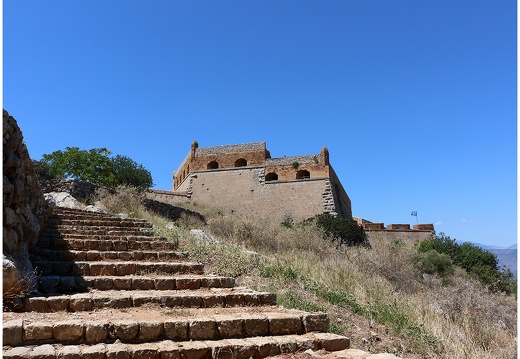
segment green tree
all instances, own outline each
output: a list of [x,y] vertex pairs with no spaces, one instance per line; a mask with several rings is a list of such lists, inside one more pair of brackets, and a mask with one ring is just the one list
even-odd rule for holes
[[137,163],[128,157],[120,155],[116,155],[112,160],[113,170],[114,176],[115,174],[117,184],[120,185],[131,186],[141,188],[147,188],[153,186],[153,182],[151,173],[140,164]]
[[114,157],[109,156],[113,153],[105,148],[96,148],[88,150],[81,150],[77,147],[66,147],[65,151],[58,150],[50,154],[44,154],[38,165],[42,174],[46,174],[45,170],[47,170],[51,177],[60,179],[73,178],[83,180],[98,185],[109,187],[115,187],[120,185],[124,185],[142,188],[151,187],[153,184],[151,173],[142,166],[131,159],[125,156],[118,155]]
[[328,213],[323,213],[307,220],[308,221],[315,221],[316,225],[324,230],[324,233],[330,238],[342,245],[346,245],[350,246],[357,245],[361,245],[366,247],[370,247],[370,245],[364,230],[357,222],[351,219],[347,219],[341,216],[334,216]]
[[43,154],[42,159],[50,165],[50,172],[53,177],[58,178],[72,178],[84,180],[99,185],[112,186],[116,183],[112,170],[112,162],[109,156],[112,152],[105,148],[86,150],[81,150],[77,147],[66,147],[65,151],[58,150],[50,154]]

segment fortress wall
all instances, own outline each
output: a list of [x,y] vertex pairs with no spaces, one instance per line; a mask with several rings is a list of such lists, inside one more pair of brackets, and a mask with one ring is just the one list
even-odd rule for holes
[[429,239],[433,235],[434,231],[410,230],[365,230],[369,241],[373,239],[384,240],[388,242],[399,239],[405,241],[417,241]]
[[[210,205],[221,209],[225,212],[245,216],[254,216],[258,218],[267,218],[281,222],[289,218],[298,221],[324,212],[325,201],[323,195],[330,187],[328,179],[321,179],[297,181],[290,181],[264,182],[265,171],[263,167],[249,167],[245,168],[235,168],[228,170],[224,169],[211,171],[195,172],[182,185],[179,190],[187,190],[192,194],[191,202]],[[187,183],[191,182],[191,188]]]
[[329,176],[331,183],[332,189],[334,193],[335,205],[339,214],[346,218],[352,217],[352,210],[351,201],[335,172],[332,167],[333,166],[328,166],[329,170],[328,176]]

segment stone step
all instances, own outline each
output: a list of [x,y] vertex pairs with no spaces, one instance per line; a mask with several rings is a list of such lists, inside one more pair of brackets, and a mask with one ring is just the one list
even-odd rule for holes
[[67,226],[62,228],[58,227],[47,227],[41,232],[41,236],[47,237],[51,236],[61,236],[74,234],[83,235],[118,235],[122,236],[129,235],[140,235],[142,236],[153,235],[153,230],[149,228],[141,228],[110,226],[85,226],[79,227]]
[[131,229],[149,229],[153,227],[149,222],[134,221],[116,220],[69,220],[63,219],[61,220],[49,221],[46,227],[53,229],[55,228],[74,227],[78,229],[84,229],[90,227],[95,227],[99,228],[108,227],[113,227]]
[[254,306],[276,305],[276,295],[272,293],[255,291],[240,287],[234,288],[206,288],[195,290],[138,290],[130,291],[112,290],[64,295],[34,296],[25,298],[23,302],[23,310],[29,312],[37,312],[44,313],[48,312],[65,311],[72,312],[89,311],[106,308],[124,308],[139,307],[143,305],[158,305],[166,307],[202,308],[219,307]]
[[182,260],[188,258],[188,252],[170,251],[148,251],[144,250],[134,251],[123,250],[119,251],[80,250],[57,250],[41,248],[36,248],[30,251],[32,260],[35,261],[40,260],[63,261],[92,261],[115,260],[132,261],[136,260],[157,261]]
[[289,335],[253,337],[243,339],[203,340],[180,342],[169,340],[151,343],[135,344],[118,343],[110,344],[76,345],[66,345],[46,344],[38,346],[4,347],[2,357],[11,359],[42,358],[48,359],[59,358],[112,359],[118,358],[139,359],[172,359],[189,358],[212,359],[237,359],[266,358],[285,353],[292,354],[310,349],[315,350],[337,351],[349,348],[350,342],[348,338],[330,333],[309,333],[302,335]]
[[71,275],[96,276],[118,276],[147,274],[203,274],[203,265],[199,263],[185,261],[167,262],[126,261],[75,261],[77,262],[69,261],[35,261],[33,264],[36,272],[43,276],[50,275],[60,275],[64,276]]
[[208,275],[180,275],[175,277],[169,276],[43,276],[39,278],[39,291],[43,293],[63,293],[84,292],[90,289],[101,290],[178,290],[208,288],[233,288],[235,285],[235,279],[231,277],[227,277]]
[[136,236],[128,237],[123,237],[113,236],[112,239],[105,239],[103,237],[88,239],[82,239],[85,237],[79,237],[76,239],[54,238],[40,238],[37,245],[41,248],[50,249],[58,249],[81,250],[88,251],[92,250],[103,251],[146,251],[150,250],[159,251],[171,251],[177,249],[177,244],[168,241],[168,239],[161,237],[140,237]]
[[87,312],[65,315],[61,313],[48,313],[36,318],[31,314],[28,319],[20,318],[3,322],[3,345],[19,346],[24,345],[59,344],[112,343],[116,340],[123,343],[133,343],[154,342],[167,339],[179,342],[197,340],[216,340],[247,337],[301,334],[312,332],[324,332],[328,330],[329,321],[326,313],[312,313],[269,306],[252,308],[213,308],[172,310],[168,308],[150,307],[133,311],[101,310],[92,314]]

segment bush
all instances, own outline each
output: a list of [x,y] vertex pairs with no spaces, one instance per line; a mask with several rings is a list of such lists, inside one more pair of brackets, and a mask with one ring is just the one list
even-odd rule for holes
[[416,256],[416,261],[420,269],[423,273],[432,274],[436,274],[443,277],[453,274],[454,271],[453,266],[453,262],[447,254],[437,252],[435,249],[431,249],[426,252],[419,253],[417,257]]
[[515,293],[517,284],[513,274],[507,270],[503,270],[498,267],[498,262],[496,255],[477,246],[467,242],[461,245],[457,244],[456,241],[443,233],[434,236],[430,239],[419,242],[417,248],[419,252],[424,253],[434,250],[442,254],[449,256],[453,263],[459,266],[479,279],[481,283],[487,286],[490,290],[510,294]]
[[370,245],[364,230],[356,221],[339,216],[334,216],[328,213],[323,213],[305,221],[308,222],[313,222],[324,231],[325,235],[335,241],[340,245],[370,247]]

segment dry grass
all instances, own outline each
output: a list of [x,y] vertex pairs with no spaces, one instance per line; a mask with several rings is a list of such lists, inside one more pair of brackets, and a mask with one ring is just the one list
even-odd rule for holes
[[[338,248],[325,238],[321,230],[312,226],[284,226],[280,224],[226,216],[216,211],[193,206],[189,209],[202,211],[209,222],[204,229],[216,237],[219,243],[198,242],[188,235],[187,229],[178,232],[179,247],[190,250],[192,256],[205,264],[208,271],[238,277],[239,283],[261,290],[277,292],[280,304],[307,310],[326,310],[331,318],[331,331],[350,336],[353,347],[374,352],[387,351],[408,358],[516,358],[517,302],[515,297],[491,293],[466,275],[463,270],[457,269],[448,281],[432,276],[423,276],[414,263],[416,253],[412,243],[401,241],[371,241],[372,248]],[[245,249],[259,253],[253,254]]]

